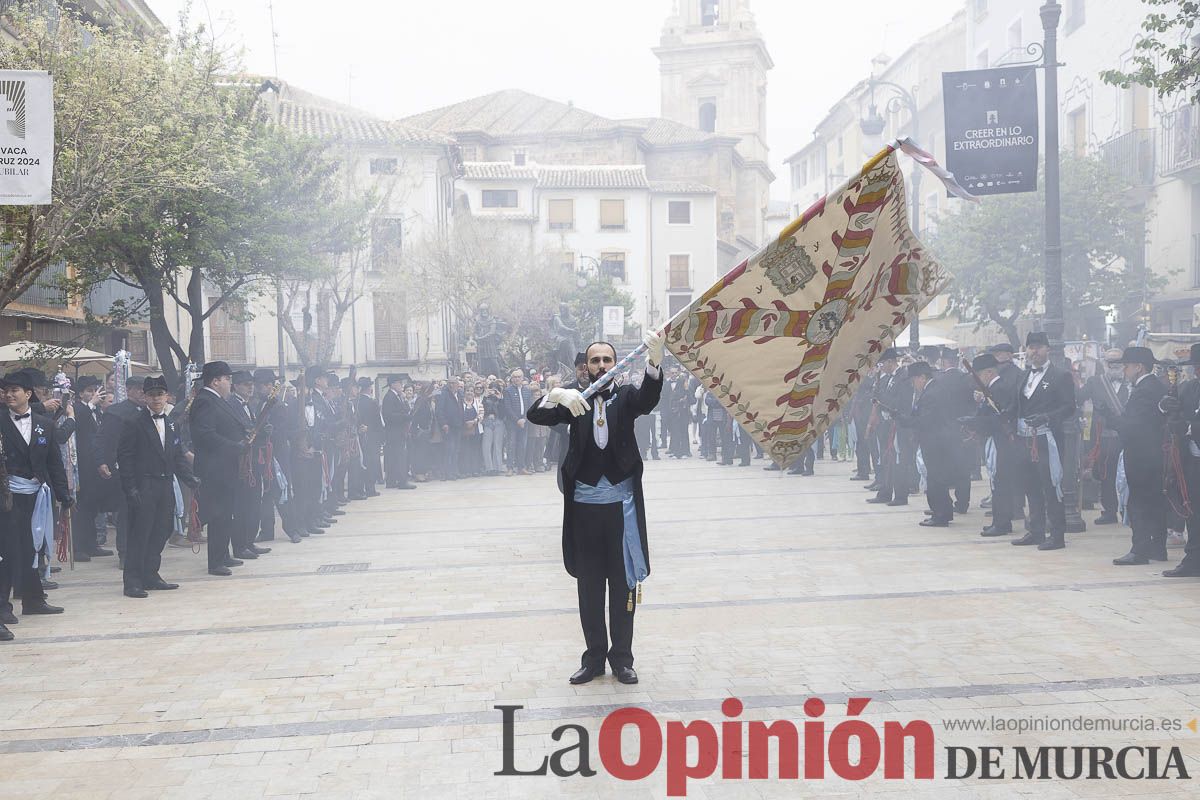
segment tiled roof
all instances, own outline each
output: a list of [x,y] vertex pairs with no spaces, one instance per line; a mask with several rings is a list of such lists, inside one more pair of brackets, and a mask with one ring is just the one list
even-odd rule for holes
[[305,91],[286,83],[271,81],[272,87],[263,87],[271,100],[277,122],[300,135],[352,144],[393,144],[448,145],[454,143],[451,138],[442,134],[402,123],[380,119],[366,112]]
[[652,192],[666,194],[712,194],[716,191],[711,187],[707,185],[699,183],[687,181],[650,181],[650,187]]
[[623,124],[647,128],[642,137],[651,145],[667,145],[701,143],[721,138],[717,135],[710,133],[664,118],[641,118],[622,120]]
[[615,189],[645,189],[649,186],[643,165],[610,166],[553,166],[539,165],[515,166],[508,162],[464,162],[465,179],[475,180],[536,181],[538,188]]
[[404,123],[448,134],[478,131],[497,136],[524,134],[565,133],[610,130],[616,126],[613,121],[579,109],[568,103],[563,103],[534,95],[520,90],[505,90],[421,113],[405,118]]
[[447,134],[465,134],[478,132],[493,136],[530,136],[548,134],[605,133],[622,127],[644,129],[642,136],[650,145],[671,145],[709,142],[723,137],[663,118],[646,118],[613,120],[579,109],[572,104],[555,101],[520,90],[504,90],[408,117],[403,120],[406,124]]

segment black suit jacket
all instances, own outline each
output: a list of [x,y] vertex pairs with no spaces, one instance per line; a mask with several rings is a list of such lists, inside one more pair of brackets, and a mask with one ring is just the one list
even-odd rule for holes
[[201,499],[217,504],[224,502],[232,506],[233,493],[239,480],[240,464],[244,441],[250,432],[242,419],[227,402],[205,387],[198,392],[192,404],[189,418],[194,450],[194,471],[203,483]]
[[51,487],[55,500],[61,502],[70,496],[67,478],[59,447],[54,438],[54,423],[49,417],[33,413],[31,417],[31,431],[30,442],[26,443],[12,419],[8,409],[0,409],[0,433],[3,437],[5,463],[8,474],[28,478],[35,478]]
[[381,413],[386,437],[389,442],[398,443],[408,434],[412,415],[412,409],[402,396],[396,394],[390,389],[384,394],[381,406]]
[[97,412],[85,403],[77,401],[74,405],[76,424],[76,449],[78,461],[78,468],[81,482],[88,484],[93,484],[97,478],[96,469],[98,465],[96,461],[96,440],[99,430]]
[[900,424],[913,429],[920,447],[929,481],[946,485],[952,482],[957,462],[956,452],[960,442],[959,425],[955,423],[957,406],[961,401],[958,395],[959,387],[954,385],[954,380],[937,373],[927,384],[924,390],[914,401],[911,413],[902,413],[899,418]]
[[[641,542],[649,571],[649,554],[642,484],[643,465],[634,430],[635,418],[653,411],[660,399],[663,383],[660,370],[658,379],[646,375],[640,387],[625,385],[616,388],[609,414],[611,419],[608,444],[618,468],[625,474],[632,474]],[[569,425],[567,454],[560,466],[561,484],[565,499],[562,544],[565,568],[570,575],[576,576],[573,519],[578,512],[574,499],[576,477],[579,473],[589,437],[594,435],[593,413],[586,413],[576,418],[563,406],[546,408],[539,402],[528,409],[526,417],[530,423],[544,426]]]
[[144,409],[124,423],[118,447],[118,458],[125,465],[120,474],[121,485],[127,495],[136,488],[138,479],[178,477],[181,483],[192,485],[195,481],[191,467],[187,461],[177,426],[171,419],[164,419],[165,445],[161,442],[149,409]]
[[1063,452],[1063,427],[1065,422],[1077,413],[1077,409],[1074,380],[1070,373],[1054,365],[1047,365],[1045,372],[1041,377],[1033,393],[1029,398],[1025,397],[1024,388],[1031,373],[1028,369],[1022,372],[1015,390],[1014,408],[1016,418],[1026,419],[1039,415],[1046,415],[1049,420],[1049,426],[1057,442],[1060,453]]
[[1161,488],[1163,480],[1164,458],[1163,452],[1165,416],[1159,409],[1159,403],[1166,393],[1166,387],[1156,375],[1151,374],[1142,379],[1132,389],[1124,410],[1116,422],[1124,453],[1125,474],[1130,485]]

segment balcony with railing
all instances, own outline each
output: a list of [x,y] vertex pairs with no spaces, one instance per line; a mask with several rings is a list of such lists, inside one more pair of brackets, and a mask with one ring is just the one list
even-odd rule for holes
[[1186,105],[1164,116],[1161,123],[1161,147],[1159,151],[1160,171],[1163,176],[1176,175],[1200,166],[1200,109],[1193,105]]
[[364,333],[365,359],[368,363],[377,363],[400,362],[415,360],[418,356],[419,342],[417,333],[401,329],[377,329],[373,332]]
[[1101,145],[1100,155],[1110,169],[1133,187],[1147,187],[1153,185],[1155,178],[1155,131],[1151,129],[1136,129],[1116,137]]

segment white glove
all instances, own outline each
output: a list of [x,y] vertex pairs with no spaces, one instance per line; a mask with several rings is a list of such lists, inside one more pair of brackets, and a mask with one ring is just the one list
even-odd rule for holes
[[644,343],[647,348],[647,359],[648,363],[655,367],[660,366],[664,357],[665,341],[665,335],[662,333],[651,332],[644,338]]
[[547,401],[550,406],[563,405],[576,417],[582,415],[591,408],[578,390],[559,387],[552,390],[547,396]]

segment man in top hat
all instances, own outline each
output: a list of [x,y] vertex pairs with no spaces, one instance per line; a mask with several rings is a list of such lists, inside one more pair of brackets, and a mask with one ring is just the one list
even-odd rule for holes
[[228,401],[232,388],[233,371],[224,360],[205,363],[201,375],[202,386],[193,400],[189,418],[194,450],[194,473],[202,482],[198,492],[200,520],[208,526],[207,545],[209,575],[230,576],[230,566],[240,566],[243,561],[229,557],[229,549],[234,529],[235,500],[239,491],[241,461],[246,449],[249,432],[244,416],[235,411]]
[[[234,508],[234,523],[231,535],[231,546],[234,559],[253,560],[270,551],[269,547],[261,547],[255,543],[260,524],[261,510],[265,483],[273,479],[265,462],[266,448],[269,438],[269,432],[254,443],[253,449],[240,460],[236,490],[233,496]],[[225,401],[247,431],[253,430],[257,422],[257,416],[251,405],[254,387],[253,374],[246,370],[237,370],[231,377],[231,391]]]
[[1114,566],[1147,565],[1151,560],[1166,561],[1167,515],[1168,504],[1164,496],[1164,464],[1163,449],[1165,429],[1165,416],[1159,405],[1166,394],[1166,386],[1152,371],[1157,361],[1148,347],[1130,347],[1125,349],[1118,362],[1123,366],[1124,377],[1130,388],[1129,398],[1115,422],[1123,452],[1124,470],[1129,490],[1128,510],[1132,533],[1132,546],[1127,554],[1113,560]]
[[879,371],[877,366],[863,378],[859,388],[852,396],[850,414],[856,432],[856,468],[849,480],[865,482],[869,481],[873,465],[877,470],[878,454],[875,448],[875,436],[868,435],[873,411],[872,400]]
[[120,480],[132,516],[123,573],[124,595],[133,598],[146,598],[148,591],[178,589],[178,584],[165,582],[160,574],[162,552],[173,529],[175,507],[174,478],[195,489],[198,484],[189,465],[178,431],[167,415],[168,388],[166,380],[161,377],[145,377],[143,385],[145,407],[123,425],[118,446],[118,461],[122,466]]
[[874,397],[877,417],[874,431],[879,459],[879,466],[875,482],[866,488],[877,488],[877,494],[866,502],[894,506],[908,505],[908,495],[912,490],[912,470],[915,464],[915,449],[912,430],[899,427],[897,415],[911,410],[913,399],[913,386],[906,373],[899,369],[900,351],[894,348],[889,348],[882,353],[879,363],[880,372],[875,384]]
[[[949,394],[950,409],[954,420],[970,416],[977,410],[974,395],[975,387],[972,379],[962,369],[958,350],[943,346],[940,350],[939,391]],[[961,426],[955,425],[951,428],[958,441],[958,446],[953,449],[954,461],[951,467],[955,514],[965,514],[969,511],[972,478],[979,468],[979,458],[976,443]]]
[[998,391],[1005,394],[1015,394],[1020,383],[1022,371],[1014,361],[1014,347],[1009,343],[1003,342],[992,346],[987,352],[995,357],[998,363],[997,375],[1001,380]]
[[365,485],[365,494],[369,497],[378,496],[377,485],[384,482],[380,460],[385,434],[384,425],[379,405],[374,396],[375,392],[374,380],[362,376],[357,382],[359,391],[357,402],[357,412],[360,428],[360,447],[366,472]]
[[99,415],[94,403],[97,391],[101,384],[98,378],[91,376],[82,376],[75,381],[76,395],[74,402],[74,412],[76,423],[76,447],[78,471],[77,502],[72,529],[72,543],[75,561],[88,562],[92,557],[111,556],[113,552],[102,548],[98,545],[95,522],[98,514],[98,497],[100,477],[97,473],[96,446],[99,424]]
[[18,623],[11,601],[18,592],[22,598],[22,615],[62,614],[63,608],[48,604],[35,561],[38,551],[53,534],[52,502],[56,498],[67,510],[73,505],[59,448],[53,438],[53,424],[49,417],[31,412],[30,402],[33,397],[33,382],[28,374],[19,371],[7,375],[1,384],[7,409],[0,411],[0,425],[11,503],[9,509],[0,509],[0,641],[12,640],[13,634],[6,626]]
[[1077,412],[1074,379],[1070,373],[1049,363],[1050,346],[1047,334],[1040,332],[1031,332],[1026,339],[1026,367],[1017,391],[1014,405],[1021,459],[1018,469],[1023,479],[1024,494],[1029,498],[1029,533],[1011,544],[1021,546],[1035,546],[1044,551],[1065,548],[1065,509],[1062,498],[1062,455],[1065,451],[1064,423]]
[[908,378],[911,382],[914,398],[909,409],[896,409],[896,419],[901,426],[912,429],[915,433],[926,469],[926,496],[932,515],[918,524],[925,527],[947,527],[953,519],[954,509],[950,497],[950,490],[955,478],[958,461],[956,452],[961,443],[957,425],[953,424],[956,400],[948,380],[927,362],[919,361],[907,367]]
[[1086,398],[1091,400],[1093,409],[1090,437],[1094,447],[1088,458],[1092,465],[1092,475],[1100,485],[1101,515],[1093,521],[1098,525],[1116,524],[1118,520],[1118,495],[1116,485],[1116,475],[1122,449],[1118,426],[1120,414],[1130,395],[1130,385],[1125,381],[1123,364],[1119,363],[1123,355],[1121,349],[1110,349],[1105,354],[1105,364],[1083,385]]
[[274,541],[276,522],[275,517],[277,504],[284,533],[292,543],[298,543],[302,537],[300,532],[305,527],[290,502],[281,504],[282,490],[277,471],[287,483],[290,491],[294,497],[291,450],[296,422],[294,415],[289,413],[284,394],[278,386],[279,379],[271,369],[256,369],[253,374],[254,389],[249,404],[256,420],[266,413],[267,418],[260,437],[262,441],[261,456],[264,464],[263,495],[259,511],[257,528],[253,543]]
[[[635,599],[631,577],[636,583],[650,574],[642,483],[643,464],[634,431],[635,419],[652,411],[659,401],[663,381],[661,368],[665,339],[660,333],[646,336],[647,364],[641,385],[608,386],[593,397],[590,407],[578,390],[557,387],[530,407],[526,415],[531,424],[550,426],[565,422],[570,426],[568,451],[560,467],[564,496],[563,549],[565,570],[576,579],[581,623],[586,644],[579,668],[568,681],[580,685],[604,674],[606,660],[621,683],[637,683],[632,646]],[[590,379],[595,382],[616,365],[616,351],[610,343],[596,341],[586,349]],[[611,629],[606,628],[605,585],[608,589],[607,615]]]
[[413,406],[404,400],[404,376],[397,374],[389,376],[388,383],[389,387],[382,400],[380,410],[383,422],[385,439],[384,452],[386,487],[398,489],[414,489],[415,487],[409,480],[408,441],[413,410]]
[[981,536],[994,537],[1011,534],[1015,508],[1022,499],[1017,472],[1020,455],[1015,439],[1013,403],[1015,399],[1015,389],[1008,393],[1000,373],[1000,363],[993,353],[983,353],[973,359],[972,368],[985,388],[984,397],[977,407],[967,426],[984,442],[992,485],[992,522],[981,530]]
[[130,376],[125,382],[126,399],[112,404],[106,411],[97,438],[97,472],[101,479],[100,484],[103,499],[99,507],[100,511],[116,511],[116,543],[120,566],[123,568],[125,548],[131,521],[120,479],[117,451],[123,425],[139,413],[145,404],[142,392],[144,379]]
[[[1190,501],[1191,513],[1186,521],[1187,531],[1187,542],[1183,559],[1176,567],[1162,572],[1165,577],[1200,577],[1200,379],[1193,378],[1178,387],[1178,393],[1164,395],[1159,405],[1167,416],[1167,423],[1181,439],[1181,457],[1184,473],[1185,484]],[[1200,368],[1200,343],[1191,345],[1189,358],[1179,365]]]

